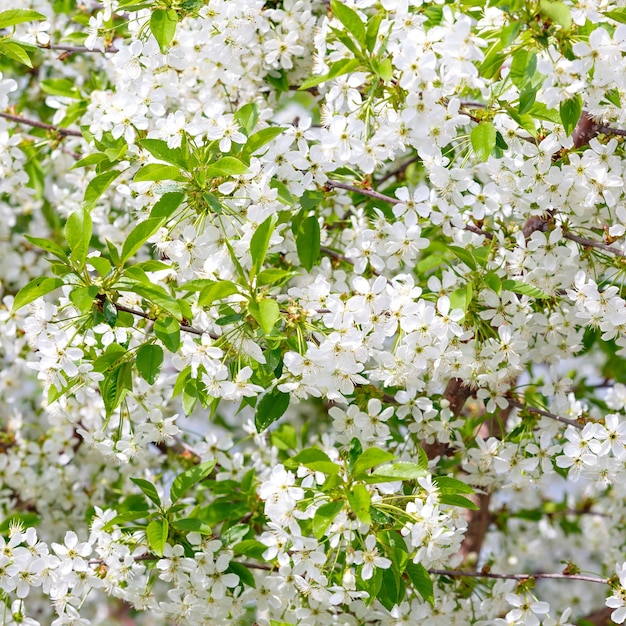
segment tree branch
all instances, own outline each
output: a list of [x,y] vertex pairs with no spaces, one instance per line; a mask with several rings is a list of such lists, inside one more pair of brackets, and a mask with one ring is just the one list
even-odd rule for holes
[[516,574],[502,574],[487,572],[477,572],[457,570],[429,569],[429,573],[436,575],[443,575],[453,577],[468,577],[479,578],[508,579],[522,581],[534,579],[575,580],[601,584],[608,584],[608,579],[578,574],[552,573]]
[[41,49],[46,49],[62,51],[73,53],[94,53],[98,54],[113,53],[117,53],[119,50],[112,45],[107,46],[104,51],[88,48],[84,46],[76,46],[61,44],[37,44],[37,47]]
[[[155,321],[155,317],[142,311],[137,310],[115,303],[113,303],[117,310],[121,312],[125,312],[135,316],[143,318],[151,321]],[[184,324],[180,324],[180,331],[187,332],[198,336],[207,335],[215,340],[219,339],[219,336],[213,333],[190,326]]]
[[589,247],[601,249],[605,251],[620,257],[626,258],[626,253],[608,244],[579,236],[569,232],[564,232],[563,237],[575,242],[585,247]]
[[17,123],[27,125],[33,127],[55,132],[60,135],[67,136],[83,137],[82,133],[78,130],[68,129],[34,120],[6,113],[0,112],[0,117],[13,121]]
[[583,429],[585,425],[578,422],[555,414],[545,410],[531,407],[511,397],[507,397],[509,404],[517,408],[528,412],[534,414],[546,417],[562,423],[564,423],[579,429]]

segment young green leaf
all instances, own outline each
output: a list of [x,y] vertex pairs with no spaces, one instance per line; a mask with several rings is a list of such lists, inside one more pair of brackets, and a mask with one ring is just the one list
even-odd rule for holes
[[371,447],[364,450],[362,454],[358,457],[354,463],[353,470],[353,475],[357,478],[367,470],[381,464],[392,460],[395,458],[393,454],[389,452],[376,447]]
[[170,44],[174,38],[178,21],[178,15],[174,9],[154,9],[150,18],[150,29],[160,47],[161,52],[165,53]]
[[89,183],[85,192],[83,206],[85,210],[90,211],[95,205],[104,192],[110,185],[122,172],[118,170],[111,170],[95,176]]
[[327,454],[320,449],[315,447],[311,447],[303,450],[287,461],[284,466],[295,469],[301,465],[310,469],[327,474],[338,474],[341,468],[329,458]]
[[472,146],[478,159],[482,161],[487,161],[496,143],[496,130],[494,126],[491,122],[481,122],[472,129],[470,137]]
[[92,234],[92,222],[91,217],[88,211],[84,209],[71,213],[67,220],[65,227],[65,237],[69,248],[71,252],[70,258],[76,270],[81,270],[85,264]]
[[23,287],[20,290],[15,297],[12,308],[13,312],[17,311],[36,299],[60,287],[64,284],[63,280],[59,278],[44,277],[40,276],[32,280]]
[[185,180],[181,174],[179,168],[175,166],[156,163],[152,163],[144,166],[138,170],[133,179],[136,182],[170,180],[181,181]]
[[344,500],[338,500],[340,501],[330,502],[319,507],[315,513],[312,524],[313,534],[318,540],[322,538],[336,517],[343,508],[344,504]]
[[290,403],[290,397],[288,393],[284,393],[275,389],[263,396],[256,406],[255,417],[255,425],[258,432],[262,432],[285,413]]
[[214,459],[195,466],[178,475],[174,480],[170,490],[170,495],[172,504],[178,501],[189,489],[209,475],[214,468],[216,463]]
[[271,237],[276,224],[276,215],[271,215],[261,224],[257,228],[251,239],[250,248],[250,252],[252,260],[252,265],[251,276],[255,276],[260,270],[264,262]]
[[146,344],[137,349],[135,364],[140,376],[150,384],[155,382],[159,374],[163,361],[163,350],[159,345],[151,344]]
[[561,102],[559,109],[560,118],[565,130],[566,134],[570,135],[576,126],[583,110],[583,101],[581,96],[578,93],[576,96],[565,101]]
[[231,156],[225,156],[212,163],[206,169],[207,177],[214,177],[227,176],[242,175],[248,172],[248,166],[240,160]]
[[258,303],[258,315],[257,320],[261,328],[266,335],[270,335],[276,323],[280,318],[280,311],[278,303],[275,300],[266,298],[262,300]]
[[131,258],[139,249],[159,228],[164,222],[164,218],[151,217],[136,225],[129,234],[124,242],[120,260],[122,264]]
[[363,484],[357,483],[346,494],[349,503],[352,510],[360,521],[366,524],[371,524],[370,507],[371,498],[368,490]]
[[131,478],[130,480],[139,487],[144,494],[155,504],[160,507],[161,505],[161,500],[156,489],[155,485],[147,480],[140,478]]
[[22,9],[13,9],[0,12],[0,29],[7,28],[22,23],[30,21],[41,21],[46,19],[46,16],[34,10]]
[[345,27],[361,45],[365,45],[366,41],[366,34],[365,25],[355,10],[352,9],[338,0],[330,0],[330,6],[333,14]]
[[302,222],[300,229],[296,237],[296,243],[299,260],[307,271],[311,270],[318,260],[320,255],[320,229],[318,219],[314,216],[310,216]]
[[198,298],[198,306],[209,306],[217,300],[221,300],[229,296],[239,292],[237,285],[231,281],[224,280],[211,283],[202,288]]
[[157,520],[152,520],[148,525],[146,529],[146,535],[150,548],[157,556],[162,557],[163,555],[169,532],[169,524],[166,518],[162,518]]
[[406,567],[406,572],[414,586],[423,599],[433,606],[434,606],[434,593],[433,584],[430,575],[423,565],[417,563],[409,562]]
[[171,317],[164,317],[155,321],[154,328],[155,335],[160,339],[165,347],[171,352],[176,352],[180,346],[180,325],[178,321]]

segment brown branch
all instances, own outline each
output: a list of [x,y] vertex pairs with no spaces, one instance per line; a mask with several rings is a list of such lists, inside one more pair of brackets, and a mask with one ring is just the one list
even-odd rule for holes
[[588,144],[590,140],[597,136],[599,133],[599,125],[588,115],[587,111],[583,110],[574,130],[572,134],[572,138],[575,148],[579,148]]
[[393,205],[402,203],[401,200],[385,195],[371,189],[358,187],[354,185],[332,180],[328,180],[325,186],[329,189],[341,189],[356,193],[382,201]]
[[399,166],[388,172],[375,182],[378,184],[382,184],[391,178],[398,177],[403,175],[408,166],[415,162],[419,161],[420,159],[419,155],[415,155]]
[[626,258],[626,253],[608,244],[583,237],[569,232],[564,232],[563,237],[575,242],[585,247],[590,247],[600,249],[620,257]]
[[470,577],[479,578],[508,579],[521,581],[542,579],[565,580],[576,580],[601,584],[608,584],[609,579],[590,576],[577,574],[553,573],[517,574],[501,574],[489,572],[477,572],[457,570],[429,569],[429,573],[436,575],[443,575],[453,577]]
[[112,45],[107,46],[104,51],[96,48],[92,49],[84,46],[76,46],[61,44],[37,44],[37,47],[41,49],[46,49],[62,51],[72,53],[94,53],[98,54],[111,53],[117,53],[119,50]]
[[27,125],[33,127],[55,132],[60,135],[65,136],[83,137],[82,133],[78,130],[68,129],[34,120],[6,113],[0,112],[0,117],[13,121],[17,123]]
[[[114,305],[118,311],[128,313],[138,317],[152,321],[156,321],[156,318],[150,314],[115,303]],[[208,331],[204,331],[195,327],[183,324],[180,324],[180,331],[186,332],[200,336],[205,335],[205,334],[215,340],[220,337]]]
[[511,397],[506,397],[510,405],[533,414],[547,417],[556,421],[567,424],[579,429],[584,429],[584,424],[555,414],[545,410],[528,406],[521,402]]

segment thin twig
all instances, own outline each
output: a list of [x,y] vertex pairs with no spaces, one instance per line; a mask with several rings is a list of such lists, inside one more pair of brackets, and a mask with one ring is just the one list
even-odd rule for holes
[[[155,317],[142,311],[137,310],[115,303],[114,305],[118,311],[128,313],[151,321],[155,321]],[[219,337],[213,333],[190,326],[184,324],[180,324],[180,330],[186,332],[200,336],[207,335],[216,341]]]
[[383,201],[390,204],[399,204],[403,202],[398,199],[385,195],[371,189],[358,187],[354,185],[332,180],[328,180],[326,183],[326,187],[330,189],[336,188],[337,189],[341,189]]
[[68,136],[83,137],[82,133],[78,130],[64,128],[57,126],[41,122],[42,121],[28,119],[23,117],[0,112],[0,117],[22,124],[37,128],[55,132],[63,136]]
[[487,572],[479,572],[455,570],[431,569],[428,572],[435,575],[443,575],[453,577],[467,577],[482,578],[505,579],[524,581],[534,579],[576,580],[602,584],[608,584],[608,579],[577,574],[553,573],[517,574],[502,574]]
[[46,49],[63,51],[71,53],[95,53],[99,54],[110,53],[117,53],[119,50],[115,47],[111,45],[106,47],[104,51],[96,48],[92,49],[84,46],[76,46],[61,44],[37,44],[37,47],[41,49]]
[[569,232],[564,232],[563,237],[586,247],[591,247],[600,249],[620,257],[626,258],[626,253],[608,244],[579,236]]
[[564,423],[579,429],[583,429],[585,425],[578,422],[555,414],[545,410],[528,406],[521,402],[511,397],[507,397],[507,401],[512,405],[519,409],[523,410],[536,415],[544,416],[559,422]]
[[383,175],[381,178],[376,181],[378,185],[382,184],[391,178],[396,177],[403,173],[407,168],[411,164],[420,160],[420,155],[415,155],[397,167]]

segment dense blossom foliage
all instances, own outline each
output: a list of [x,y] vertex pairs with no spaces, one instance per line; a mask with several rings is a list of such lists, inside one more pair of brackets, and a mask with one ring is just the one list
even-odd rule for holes
[[620,0],[277,0],[24,0],[0,2],[0,403],[0,610],[3,625],[178,624],[519,625],[626,622],[626,194],[625,181],[626,5]]

